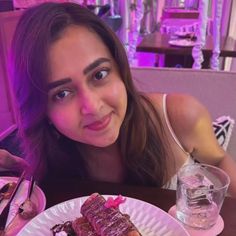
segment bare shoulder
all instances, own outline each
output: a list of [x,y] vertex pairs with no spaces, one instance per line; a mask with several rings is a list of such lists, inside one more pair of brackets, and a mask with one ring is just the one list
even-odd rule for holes
[[[193,96],[185,94],[169,94],[166,98],[166,109],[168,118],[170,122],[172,128],[185,149],[187,151],[191,153],[196,148],[196,144],[201,137],[202,140],[202,133],[206,134],[208,133],[207,137],[212,136],[212,123],[210,115],[206,107],[195,98]],[[149,97],[155,106],[159,109],[159,114],[164,113],[162,104],[163,98],[163,94],[150,94]]]
[[163,94],[161,93],[149,93],[144,95],[147,97],[148,97],[151,102],[156,109],[158,109],[160,106],[161,108],[161,106],[163,99]]
[[168,115],[171,121],[173,119],[181,123],[182,122],[186,125],[192,126],[200,119],[205,117],[209,118],[209,113],[205,106],[194,97],[190,95],[184,94],[169,94],[167,97],[167,103],[166,101],[167,107]]
[[[184,94],[168,94],[166,98],[166,105],[167,115],[172,127],[177,134],[180,133],[180,136],[183,136],[185,132],[188,133],[195,126],[198,121],[204,117],[208,117],[206,118],[209,119],[209,114],[207,110],[204,105],[200,103],[197,99],[190,95]],[[151,93],[147,95],[154,107],[155,107],[159,114],[164,114],[163,107],[163,94],[159,93]]]
[[171,124],[177,136],[188,151],[194,155],[200,162],[217,163],[224,154],[217,141],[214,134],[212,124],[212,120],[210,115],[206,107],[195,98],[189,95],[176,94],[172,94],[167,96],[167,104],[168,116]]
[[[186,125],[186,121],[188,125],[194,125],[194,124],[197,120],[203,116],[208,116],[209,114],[205,106],[197,100],[197,99],[190,95],[184,94],[168,94],[167,96],[166,107],[167,105],[168,118],[172,121],[171,124],[177,124],[177,126],[181,124],[182,123]],[[152,101],[154,107],[158,107],[159,109],[163,110],[162,104],[163,100],[163,94],[159,93],[151,93],[146,96]]]
[[200,102],[197,99],[190,95],[182,94],[170,94],[169,96],[168,94],[166,105],[167,103],[167,109],[168,115],[170,122],[176,133],[183,137],[183,140],[186,136],[186,138],[190,138],[191,133],[195,135],[193,131],[197,129],[198,130],[202,130],[204,126],[210,126],[211,129],[211,118],[209,113],[206,107]]

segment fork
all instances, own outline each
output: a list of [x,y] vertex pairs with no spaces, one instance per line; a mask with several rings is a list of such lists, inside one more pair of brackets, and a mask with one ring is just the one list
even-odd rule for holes
[[11,195],[9,200],[6,205],[2,211],[0,215],[0,236],[4,234],[4,232],[6,225],[7,220],[9,213],[10,208],[12,200],[13,200],[21,184],[24,179],[25,173],[27,172],[23,171],[20,177],[17,182],[16,186],[12,194]]
[[23,219],[28,219],[33,218],[36,214],[37,216],[37,209],[35,203],[30,199],[31,197],[32,192],[34,187],[35,181],[33,176],[32,175],[29,182],[27,196],[24,202],[22,203],[21,204],[18,210],[18,212]]

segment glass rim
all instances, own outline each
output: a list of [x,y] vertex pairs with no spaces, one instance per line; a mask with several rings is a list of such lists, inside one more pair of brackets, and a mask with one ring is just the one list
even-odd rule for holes
[[[179,179],[180,175],[184,170],[190,167],[200,166],[205,167],[203,166],[214,169],[220,172],[226,177],[226,183],[221,187],[214,187],[214,188],[210,190],[213,191],[218,191],[225,188],[229,188],[228,187],[230,183],[230,178],[229,176],[225,171],[218,167],[213,165],[201,163],[192,163],[194,164],[189,164],[182,166],[179,170],[177,174],[177,178]],[[188,185],[187,183],[186,185]]]

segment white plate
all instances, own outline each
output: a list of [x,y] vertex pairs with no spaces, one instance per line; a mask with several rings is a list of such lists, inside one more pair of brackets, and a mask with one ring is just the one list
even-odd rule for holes
[[[132,222],[136,225],[140,232],[144,236],[190,236],[187,232],[179,222],[167,213],[155,206],[143,201],[127,197],[126,202],[120,205],[121,212],[129,214]],[[61,203],[50,208],[40,214],[28,223],[16,236],[52,236],[52,232],[49,230],[56,224],[62,223],[68,220],[72,220],[81,215],[80,212],[80,207],[88,197],[83,197],[74,199]],[[104,195],[105,198],[109,197],[108,195]]]
[[172,40],[169,40],[169,44],[173,46],[184,47],[193,47],[196,43],[196,41],[194,41],[187,39],[176,39]]
[[[8,229],[7,227],[7,232],[12,233],[14,233],[11,235],[14,235],[30,220],[24,220],[20,217],[19,216],[15,217],[16,214],[21,203],[25,201],[27,194],[28,187],[29,181],[25,180],[24,180],[20,186],[12,202],[9,213],[7,221]],[[46,204],[46,199],[44,194],[42,190],[36,185],[35,186],[31,196],[31,200],[36,204],[38,213],[40,213],[45,210]],[[17,182],[18,178],[16,177],[2,177],[1,175],[0,180],[0,188],[5,184],[9,182]],[[9,199],[4,199],[0,204],[0,212],[2,211],[8,200]]]
[[194,34],[193,32],[187,32],[177,31],[173,34],[179,37],[187,37],[191,35],[195,35]]

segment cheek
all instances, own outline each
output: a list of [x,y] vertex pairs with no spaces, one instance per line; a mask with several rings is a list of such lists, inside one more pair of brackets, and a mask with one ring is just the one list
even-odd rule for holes
[[121,122],[124,118],[126,113],[127,105],[127,93],[125,87],[123,83],[120,83],[120,84],[116,86],[111,90],[110,91],[110,105],[115,108],[117,113],[121,120]]
[[65,110],[61,111],[53,110],[54,111],[50,111],[48,115],[49,118],[56,128],[62,132],[63,132],[64,129],[69,129],[70,127],[75,125],[76,120],[78,120],[78,117],[74,117],[76,116],[72,113],[74,112],[69,112]]
[[109,94],[110,98],[109,98],[112,104],[113,105],[115,106],[124,113],[126,111],[127,103],[127,92],[125,87],[123,83],[123,82],[119,81],[121,82],[118,83],[111,89]]

